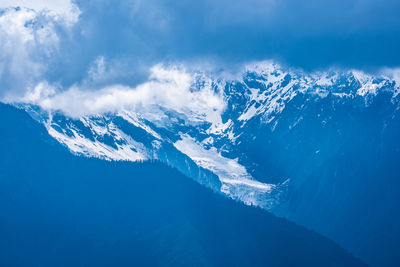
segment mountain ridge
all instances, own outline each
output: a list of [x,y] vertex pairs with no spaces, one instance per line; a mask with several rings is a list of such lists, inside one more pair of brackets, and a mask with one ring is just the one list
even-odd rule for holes
[[[176,69],[169,70],[157,69],[152,81],[137,88],[142,93],[153,88],[163,94],[174,88],[192,102],[182,106],[167,96],[157,95],[159,106],[151,99],[149,106],[132,104],[132,111],[127,101],[119,111],[73,118],[56,111],[48,111],[39,107],[28,105],[22,106],[32,115],[42,121],[51,135],[75,153],[111,160],[139,160],[156,158],[175,167],[185,174],[212,189],[250,205],[256,205],[322,233],[335,240],[358,256],[372,258],[366,262],[379,265],[384,261],[400,262],[393,253],[392,259],[375,259],[372,253],[379,245],[374,245],[380,237],[382,222],[374,218],[363,233],[357,230],[357,225],[370,216],[371,211],[359,212],[369,206],[386,218],[400,222],[399,218],[387,215],[384,201],[389,197],[394,208],[399,201],[393,188],[399,183],[395,173],[399,171],[393,159],[400,158],[400,145],[396,137],[399,132],[399,85],[395,80],[382,76],[374,76],[356,71],[307,73],[282,67],[275,63],[267,62],[247,66],[241,76],[230,80],[215,79],[202,73],[196,73],[191,76]],[[130,96],[130,89],[117,89],[100,92],[98,99],[94,94],[93,104],[101,103],[109,94],[117,99],[122,95],[128,97],[137,97],[137,92]],[[356,223],[348,229],[341,225],[341,214],[347,214]],[[56,94],[45,99],[49,103],[59,101]],[[386,240],[398,239],[397,234],[379,241],[383,247]],[[372,191],[377,204],[371,204],[368,197]],[[358,233],[358,237],[347,237],[350,230]],[[368,239],[367,234],[377,235],[376,242]],[[354,196],[366,201],[352,204]],[[386,176],[380,181],[376,180],[383,172]],[[383,189],[379,193],[372,185]],[[362,191],[366,184],[372,184]],[[199,174],[206,179],[198,179]]]

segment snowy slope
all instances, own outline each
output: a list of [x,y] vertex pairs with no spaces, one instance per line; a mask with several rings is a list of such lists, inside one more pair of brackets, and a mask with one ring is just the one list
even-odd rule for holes
[[[75,154],[112,160],[140,161],[158,159],[168,162],[173,165],[183,165],[178,162],[173,163],[169,153],[182,153],[192,160],[198,167],[208,170],[217,175],[222,185],[219,190],[233,198],[269,209],[274,205],[284,191],[291,177],[281,177],[269,183],[269,177],[255,177],[250,173],[257,173],[257,168],[239,148],[260,137],[253,134],[255,127],[269,129],[273,131],[280,121],[280,115],[288,104],[300,95],[307,98],[304,104],[331,96],[335,99],[353,99],[362,98],[367,107],[370,98],[382,91],[388,91],[392,93],[393,102],[396,102],[399,87],[394,81],[383,77],[374,77],[357,71],[320,73],[306,73],[296,70],[286,69],[272,62],[263,62],[247,65],[244,69],[240,78],[227,80],[220,77],[209,77],[200,72],[188,77],[181,78],[176,70],[170,71],[157,69],[158,80],[167,80],[167,83],[153,82],[135,90],[146,90],[146,86],[168,87],[157,93],[165,94],[170,98],[183,98],[181,102],[166,101],[162,98],[147,107],[129,109],[129,105],[113,112],[79,116],[66,116],[54,109],[42,109],[32,106],[24,106],[44,123],[50,135],[66,146]],[[290,127],[294,127],[303,120],[299,110]],[[190,95],[186,99],[173,93],[175,88],[182,95]],[[187,106],[178,104],[190,101]],[[172,83],[167,75],[173,76]],[[189,94],[182,88],[189,88]],[[178,166],[181,170],[187,167]]]

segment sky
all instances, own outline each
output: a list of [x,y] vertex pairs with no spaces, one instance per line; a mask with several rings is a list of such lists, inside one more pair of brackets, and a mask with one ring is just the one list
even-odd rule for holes
[[359,69],[370,72],[382,69],[395,69],[399,67],[400,57],[398,50],[400,44],[400,1],[396,0],[238,0],[234,1],[220,0],[187,1],[165,0],[75,0],[0,0],[0,99],[26,95],[28,90],[31,97],[35,87],[48,88],[48,92],[78,85],[82,88],[102,89],[113,84],[135,86],[147,81],[154,73],[154,66],[161,63],[190,67],[201,67],[211,69],[234,69],[248,62],[267,60],[273,60],[285,65],[311,71],[330,68]]
[[383,66],[390,67],[397,66],[400,59],[400,55],[397,51],[400,46],[400,1],[396,0],[240,0],[233,1],[221,0],[187,1],[165,0],[140,0],[114,1],[105,0],[101,1],[88,0],[75,2],[82,11],[80,27],[91,34],[85,40],[89,46],[96,42],[101,53],[112,57],[122,55],[145,61],[156,61],[168,59],[178,60],[201,61],[207,58],[229,64],[252,60],[275,59],[287,64],[309,69],[322,68],[334,65],[346,67],[371,68]]

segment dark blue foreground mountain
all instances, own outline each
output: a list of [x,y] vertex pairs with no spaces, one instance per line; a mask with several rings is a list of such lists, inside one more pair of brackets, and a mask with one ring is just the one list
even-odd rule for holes
[[300,266],[357,266],[363,264],[332,242],[316,234],[282,219],[277,218],[262,210],[246,206],[218,195],[192,181],[173,169],[159,163],[110,162],[73,156],[64,148],[51,139],[44,128],[33,120],[24,112],[5,105],[0,105],[0,237],[0,266],[120,266],[145,265],[170,265],[281,266],[295,265]]

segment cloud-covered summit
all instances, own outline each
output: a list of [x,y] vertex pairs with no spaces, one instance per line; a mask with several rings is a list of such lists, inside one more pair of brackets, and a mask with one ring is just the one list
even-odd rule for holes
[[209,68],[234,73],[248,62],[269,59],[291,66],[314,70],[332,67],[353,68],[375,71],[384,68],[397,80],[398,72],[392,68],[399,66],[400,54],[396,52],[400,46],[400,5],[398,1],[389,0],[377,1],[341,1],[247,0],[229,1],[221,0],[213,1],[131,0],[125,1],[95,0],[83,1],[59,0],[55,1],[37,0],[31,1],[21,0],[13,1],[5,0],[0,3],[0,96],[3,101],[10,101],[20,98],[46,84],[61,91],[76,87],[86,92],[100,90],[118,84],[133,88],[148,81],[153,72],[152,68],[161,62],[170,65],[183,65],[187,68]]

